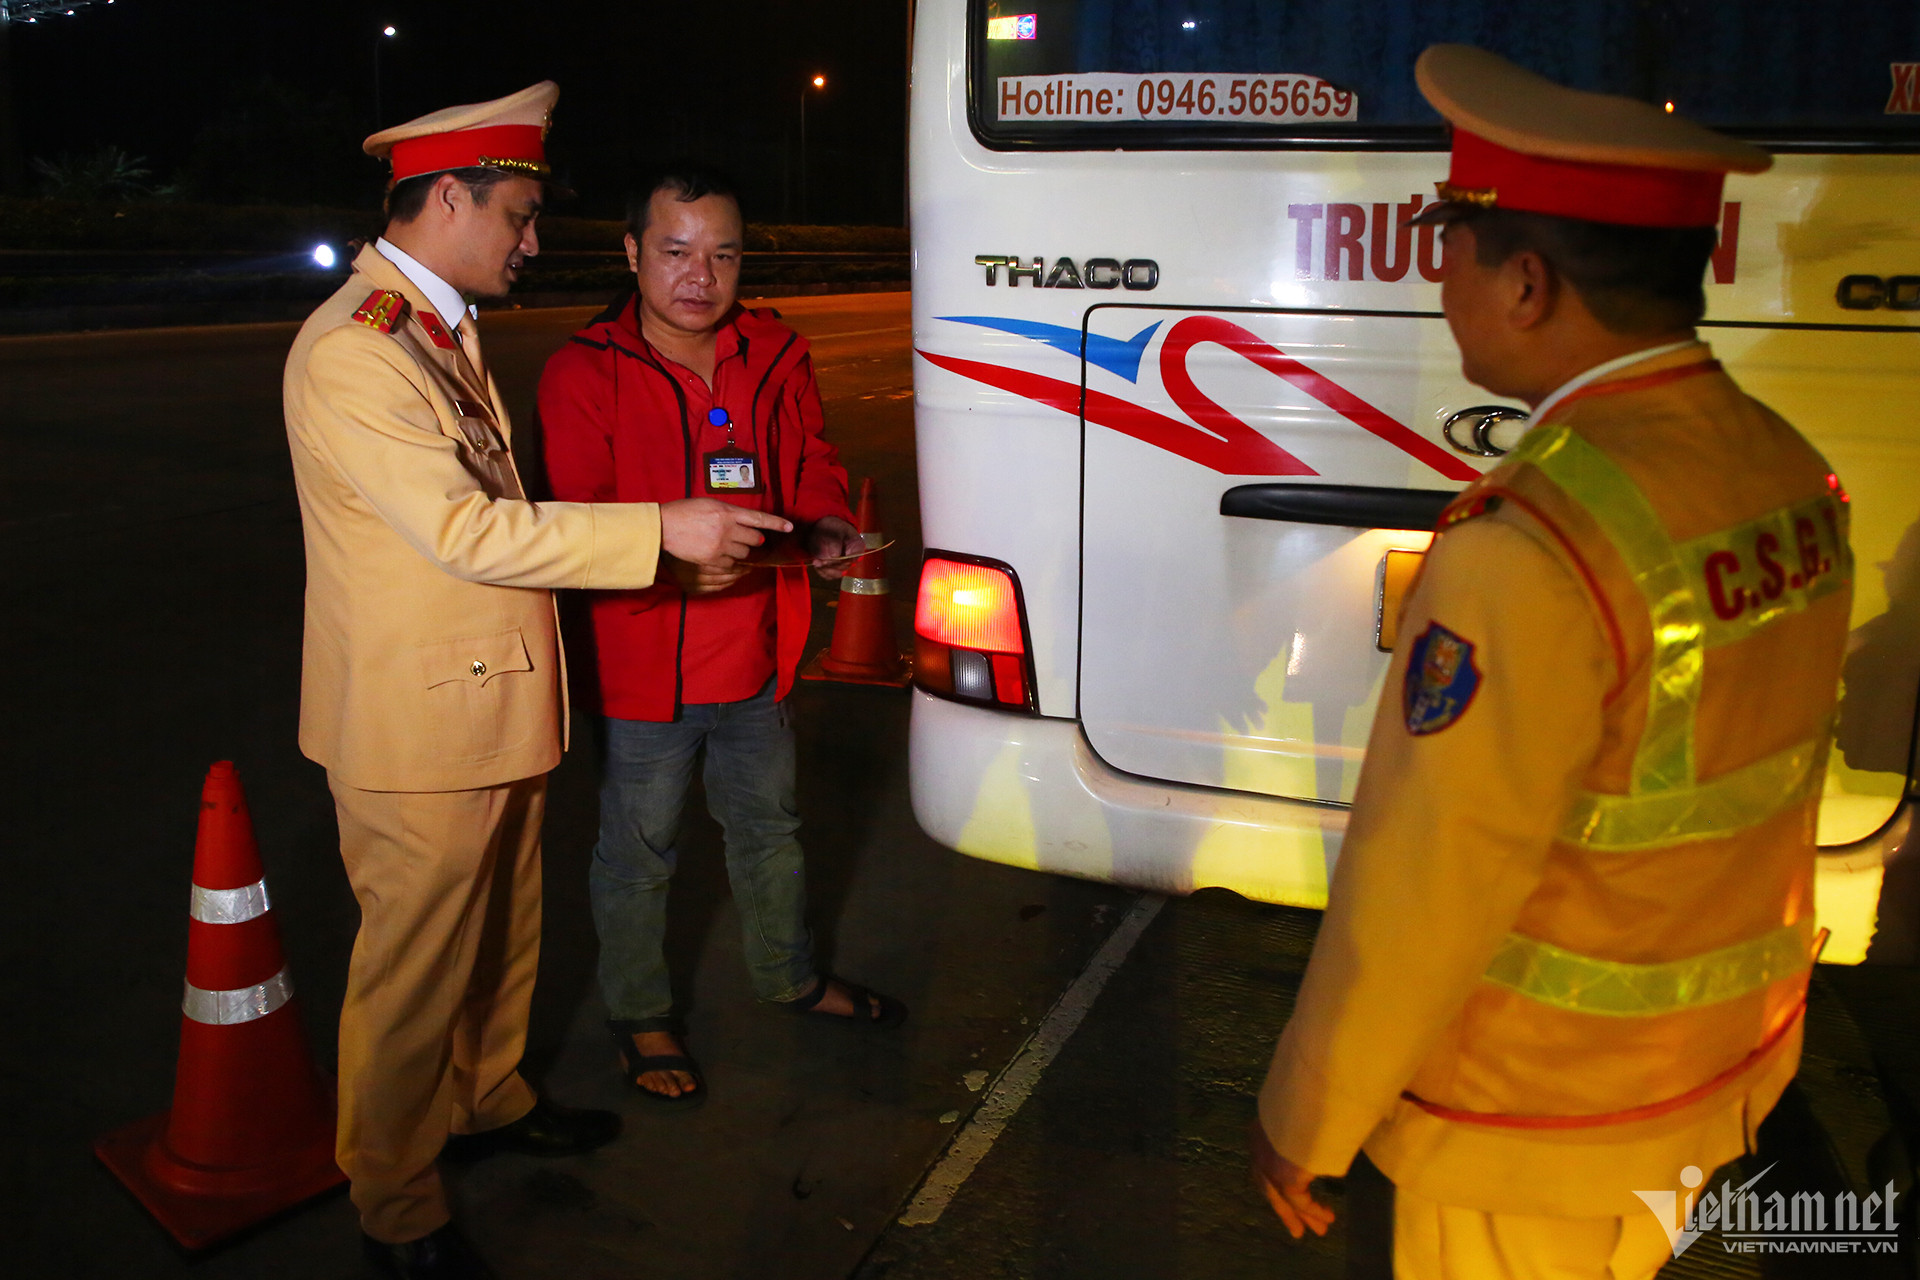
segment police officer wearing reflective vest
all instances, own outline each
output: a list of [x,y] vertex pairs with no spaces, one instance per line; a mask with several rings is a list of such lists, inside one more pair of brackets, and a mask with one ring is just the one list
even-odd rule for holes
[[1820,456],[1789,424],[1741,391],[1695,334],[1725,173],[1765,170],[1769,156],[1639,101],[1566,89],[1476,48],[1443,44],[1418,59],[1418,86],[1454,129],[1450,174],[1427,217],[1444,225],[1443,307],[1470,381],[1534,407],[1519,446],[1449,506],[1410,595],[1313,958],[1261,1092],[1253,1155],[1259,1184],[1291,1233],[1324,1233],[1333,1215],[1312,1193],[1314,1176],[1346,1174],[1360,1153],[1391,1182],[1394,1273],[1398,1278],[1651,1277],[1671,1254],[1666,1227],[1637,1193],[1685,1192],[1744,1152],[1797,1068],[1812,958],[1815,822],[1852,592],[1844,493]]
[[308,564],[299,745],[328,772],[348,876],[362,911],[340,1022],[338,1162],[349,1177],[369,1259],[387,1274],[414,1277],[490,1275],[454,1226],[434,1161],[441,1153],[571,1155],[610,1140],[620,1128],[614,1113],[568,1109],[538,1097],[518,1072],[537,964],[541,922],[540,833],[547,774],[566,742],[565,677],[551,588],[645,588],[673,557],[723,573],[785,519],[707,499],[662,503],[530,503],[511,458],[509,421],[481,348],[472,298],[504,295],[538,244],[535,228],[549,174],[543,143],[558,90],[550,81],[493,102],[447,109],[369,137],[364,150],[392,164],[386,233],[358,255],[350,278],[303,326],[285,365],[284,406]]

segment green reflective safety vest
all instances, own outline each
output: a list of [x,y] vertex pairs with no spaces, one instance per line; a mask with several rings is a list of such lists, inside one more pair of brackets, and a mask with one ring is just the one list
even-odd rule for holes
[[1822,459],[1789,425],[1740,391],[1702,345],[1644,362],[1575,392],[1442,516],[1441,530],[1506,502],[1543,527],[1587,585],[1614,652],[1618,679],[1603,710],[1604,745],[1565,815],[1540,884],[1469,998],[1459,1034],[1415,1076],[1406,1098],[1441,1120],[1520,1130],[1598,1130],[1727,1105],[1727,1094],[1798,1048],[1798,1022],[1815,948],[1812,895],[1815,821],[1845,640],[1852,578],[1844,493]]

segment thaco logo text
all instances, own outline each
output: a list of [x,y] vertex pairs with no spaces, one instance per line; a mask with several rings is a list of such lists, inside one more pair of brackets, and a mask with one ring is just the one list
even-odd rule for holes
[[1025,279],[1035,288],[1100,289],[1124,288],[1135,291],[1153,290],[1159,284],[1160,272],[1157,262],[1147,259],[1087,258],[1081,266],[1070,257],[1059,257],[1049,270],[1046,256],[1033,256],[1030,266],[1020,255],[977,254],[973,262],[985,269],[985,283],[992,286],[999,282],[1001,268],[1005,269],[1007,287],[1016,287]]

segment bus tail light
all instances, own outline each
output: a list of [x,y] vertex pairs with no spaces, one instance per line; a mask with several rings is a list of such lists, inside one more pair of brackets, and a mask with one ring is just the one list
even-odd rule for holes
[[929,551],[923,566],[915,608],[915,682],[924,689],[957,700],[1033,711],[1037,709],[1019,584],[1011,568],[995,561]]

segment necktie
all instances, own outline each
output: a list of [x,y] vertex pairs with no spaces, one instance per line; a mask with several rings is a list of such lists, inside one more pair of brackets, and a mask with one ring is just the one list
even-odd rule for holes
[[463,351],[472,367],[483,390],[487,387],[489,381],[481,349],[476,319],[470,315],[462,316],[456,331]]

